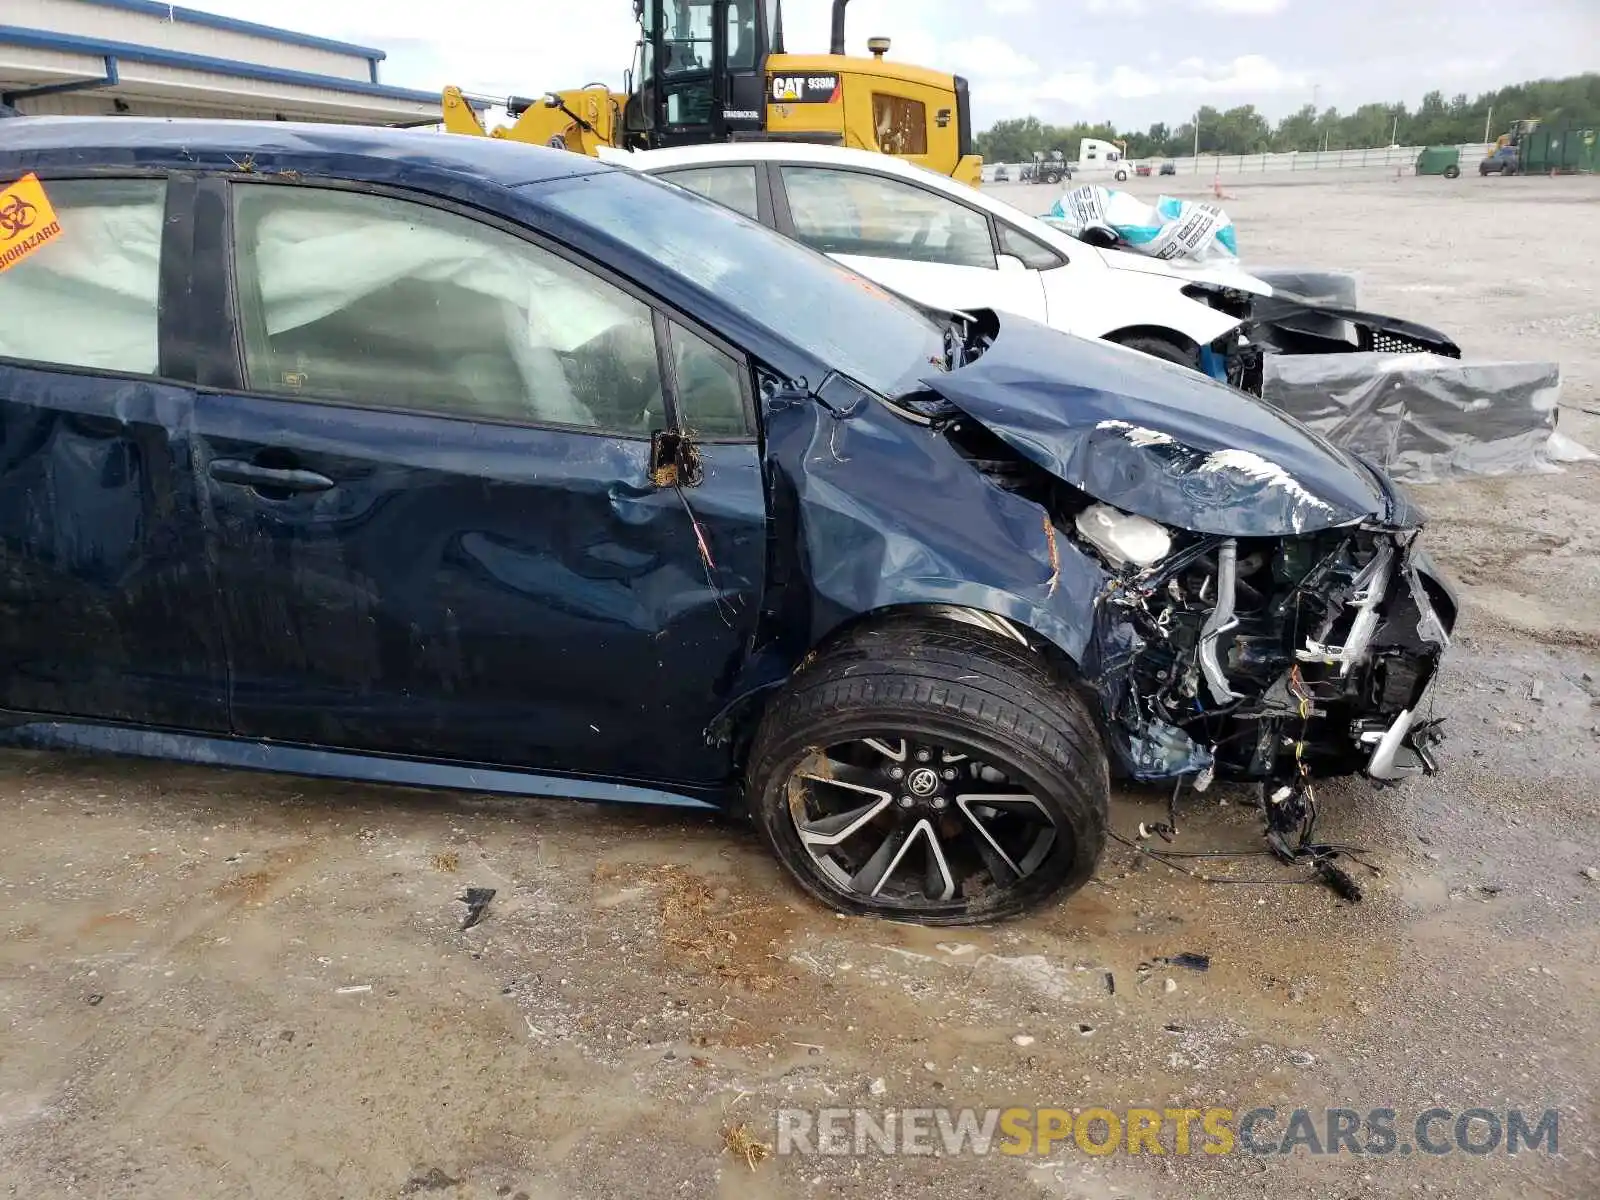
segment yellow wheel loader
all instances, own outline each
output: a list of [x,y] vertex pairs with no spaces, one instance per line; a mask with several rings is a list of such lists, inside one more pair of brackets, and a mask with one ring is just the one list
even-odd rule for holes
[[[781,0],[633,0],[642,35],[622,93],[599,83],[538,98],[510,97],[505,104],[514,124],[495,128],[490,136],[554,146],[592,155],[602,146],[633,149],[744,140],[791,140],[847,146],[895,155],[977,187],[982,159],[974,153],[968,84],[964,78],[887,60],[888,38],[869,40],[870,59],[844,55],[846,0],[833,0],[831,45],[828,55],[788,55],[783,44]],[[462,90],[449,86],[443,96],[444,125],[453,133],[482,135],[488,132]]]

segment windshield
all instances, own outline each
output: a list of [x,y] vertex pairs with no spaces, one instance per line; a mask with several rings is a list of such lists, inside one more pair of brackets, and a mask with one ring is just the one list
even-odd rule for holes
[[780,337],[883,396],[893,397],[915,388],[918,380],[944,364],[947,354],[943,329],[916,309],[822,255],[713,202],[624,168],[536,186],[540,205],[632,249],[736,307]]

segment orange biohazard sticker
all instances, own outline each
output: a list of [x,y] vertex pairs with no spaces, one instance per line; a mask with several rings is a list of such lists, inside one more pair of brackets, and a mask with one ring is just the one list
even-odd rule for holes
[[0,190],[0,273],[8,269],[59,236],[61,228],[52,205],[36,175],[30,173],[8,187]]

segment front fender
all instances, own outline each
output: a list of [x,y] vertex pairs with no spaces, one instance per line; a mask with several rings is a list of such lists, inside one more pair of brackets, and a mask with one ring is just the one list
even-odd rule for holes
[[997,485],[957,451],[944,434],[899,416],[884,403],[866,397],[841,416],[816,403],[791,403],[767,414],[768,452],[775,540],[774,568],[767,607],[773,631],[807,630],[807,646],[790,645],[795,660],[845,623],[877,610],[916,605],[953,605],[999,615],[1051,642],[1075,662],[1081,662],[1092,633],[1095,601],[1108,579],[1102,566],[1053,524],[1042,505]]
[[1184,294],[1185,280],[1111,269],[1078,274],[1070,267],[1043,273],[1049,326],[1082,336],[1102,338],[1124,329],[1155,327],[1174,331],[1198,346],[1206,346],[1241,326],[1242,322]]

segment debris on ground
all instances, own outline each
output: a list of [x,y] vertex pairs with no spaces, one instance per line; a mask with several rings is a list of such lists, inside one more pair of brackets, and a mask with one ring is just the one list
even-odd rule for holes
[[1363,897],[1362,889],[1351,876],[1328,858],[1317,859],[1316,868],[1317,872],[1322,881],[1341,898],[1352,903],[1359,903]]
[[369,984],[356,985],[342,986],[335,989],[335,994],[340,995],[348,995],[369,993],[373,991],[373,987],[370,983]]
[[1294,1050],[1289,1052],[1288,1058],[1292,1065],[1297,1067],[1306,1068],[1315,1064],[1316,1060],[1312,1054],[1303,1050]]
[[[792,974],[772,952],[793,924],[794,914],[788,905],[770,896],[736,896],[727,888],[680,864],[606,864],[596,867],[593,879],[607,887],[642,886],[653,891],[660,920],[659,945],[667,961],[748,992],[762,994],[779,989]],[[802,956],[794,961],[821,970]]]
[[450,1177],[435,1166],[425,1172],[411,1176],[401,1187],[401,1195],[407,1195],[423,1191],[443,1191],[458,1186],[462,1180]]
[[1587,879],[1594,882],[1600,882],[1600,868],[1593,866],[1587,866],[1582,869],[1580,873]]
[[1199,972],[1209,971],[1210,961],[1209,955],[1186,952],[1168,957],[1159,957],[1154,960],[1159,963]]
[[727,1151],[743,1158],[752,1171],[771,1154],[771,1147],[748,1134],[745,1123],[741,1122],[737,1125],[725,1126],[723,1132],[724,1146]]
[[1530,700],[1534,702],[1542,702],[1543,696],[1543,685],[1541,680],[1535,680],[1530,684],[1529,695]]
[[460,858],[458,853],[452,851],[435,854],[431,861],[434,869],[444,873],[455,873],[460,867]]
[[871,1095],[876,1096],[881,1096],[887,1093],[887,1086],[885,1080],[880,1077],[872,1080],[869,1084],[868,1090]]
[[1014,1044],[1020,1047],[1027,1047],[1033,1045],[1036,1039],[1030,1035],[1022,1034],[1017,1034],[1011,1039]]
[[1178,987],[1176,980],[1168,976],[1164,982],[1164,991],[1168,993],[1172,993],[1176,991]]
[[460,899],[467,905],[467,912],[460,928],[463,932],[478,924],[485,914],[489,904],[496,894],[496,890],[491,888],[468,888]]

